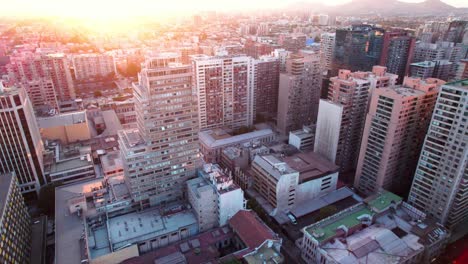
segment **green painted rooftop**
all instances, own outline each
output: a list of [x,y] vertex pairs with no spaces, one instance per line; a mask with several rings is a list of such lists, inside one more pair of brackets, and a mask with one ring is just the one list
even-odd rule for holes
[[390,205],[392,201],[396,203],[398,203],[403,200],[402,199],[401,197],[390,192],[385,191],[373,199],[368,201],[368,203],[371,207],[376,209],[380,212],[382,210],[386,208]]
[[[380,211],[388,207],[393,202],[398,203],[403,200],[401,197],[394,194],[390,192],[385,191],[374,198],[373,198],[368,201],[368,205],[363,204],[360,208],[358,207],[354,209],[355,211],[349,214],[338,215],[336,214],[327,221],[326,219],[322,224],[314,225],[305,228],[305,231],[312,235],[320,244],[324,241],[329,239],[335,235],[338,227],[344,225],[349,229],[356,226],[362,222],[358,218],[364,215],[369,215],[371,216]],[[314,233],[320,236],[318,237],[314,236]],[[337,219],[333,219],[334,216]],[[324,234],[321,237],[320,234]]]
[[314,228],[308,228],[305,230],[313,236],[313,233],[320,234],[324,235],[318,238],[314,236],[314,238],[321,242],[326,240],[334,236],[338,227],[342,225],[346,226],[348,229],[357,225],[362,222],[357,218],[365,214],[372,215],[372,211],[366,207],[362,207],[362,208],[350,214],[338,219],[326,225],[320,227]]

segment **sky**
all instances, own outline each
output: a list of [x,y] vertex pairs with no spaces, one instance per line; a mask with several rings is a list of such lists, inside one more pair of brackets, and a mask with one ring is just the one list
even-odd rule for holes
[[[320,0],[0,0],[0,15],[20,16],[29,15],[37,15],[54,16],[59,15],[69,17],[84,18],[89,17],[106,19],[111,17],[115,18],[124,17],[135,16],[135,14],[145,15],[182,12],[206,10],[243,10],[263,8],[278,8],[294,2],[324,2]],[[446,3],[458,7],[468,7],[468,0],[442,0]],[[350,0],[326,0],[327,5],[335,5],[350,2]],[[401,0],[407,2],[423,2],[420,0]]]

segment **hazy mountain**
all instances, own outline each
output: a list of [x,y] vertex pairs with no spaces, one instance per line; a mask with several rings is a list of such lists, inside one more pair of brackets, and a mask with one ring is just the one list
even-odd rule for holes
[[395,0],[386,0],[382,1],[370,0],[353,0],[352,2],[341,5],[330,7],[319,3],[301,2],[289,5],[288,10],[309,10],[313,12],[330,12],[338,14],[350,15],[369,14],[382,14],[389,15],[436,14],[459,13],[468,11],[466,8],[457,8],[447,4],[439,0],[429,0],[419,3],[412,3],[402,2]]

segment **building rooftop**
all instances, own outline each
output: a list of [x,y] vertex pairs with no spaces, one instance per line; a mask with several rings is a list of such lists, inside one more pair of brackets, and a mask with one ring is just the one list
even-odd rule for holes
[[109,241],[112,243],[114,250],[130,243],[134,243],[167,234],[173,233],[183,227],[197,224],[197,220],[193,212],[188,210],[176,213],[171,215],[163,216],[159,213],[159,209],[152,209],[154,210],[149,210],[127,214],[108,219],[108,225]]
[[76,264],[81,263],[82,260],[88,259],[86,252],[83,249],[81,239],[84,234],[84,219],[76,214],[70,213],[68,202],[71,199],[82,197],[84,193],[90,192],[93,187],[102,186],[101,179],[85,181],[74,184],[64,185],[55,189],[55,240],[56,244],[55,249],[55,263],[65,263]]
[[312,152],[303,152],[295,154],[291,156],[287,156],[282,159],[293,169],[300,173],[299,180],[300,183],[304,182],[324,176],[333,173],[338,172],[339,167],[318,154]]
[[425,68],[430,67],[434,67],[437,65],[435,64],[446,65],[450,65],[453,63],[448,60],[436,60],[434,61],[424,61],[413,63],[411,63],[411,66],[423,67]]
[[85,123],[87,122],[86,113],[85,111],[77,111],[79,112],[74,112],[64,113],[53,116],[48,116],[38,117],[37,120],[38,124],[40,128],[48,128],[60,126],[68,126],[72,125]]
[[258,130],[251,132],[238,135],[232,136],[224,132],[221,137],[218,131],[211,130],[199,132],[199,138],[201,142],[205,145],[209,146],[211,148],[219,148],[224,146],[236,144],[262,137],[271,136],[275,134],[270,128]]
[[324,220],[305,228],[304,231],[312,235],[320,243],[326,241],[335,236],[340,232],[345,232],[350,229],[359,225],[364,221],[371,219],[373,215],[386,209],[391,205],[401,203],[402,198],[392,193],[385,191],[366,200],[367,204],[361,203],[340,212]]
[[246,245],[249,249],[254,249],[258,247],[263,244],[267,239],[271,240],[278,239],[277,235],[268,227],[262,222],[254,212],[246,210],[242,210],[238,212],[229,220],[229,224],[234,231]]
[[50,174],[60,173],[66,171],[80,168],[84,167],[93,166],[93,163],[90,155],[89,154],[84,156],[79,156],[63,160],[57,161],[59,162],[54,162],[50,168]]
[[189,263],[209,263],[209,261],[213,261],[219,258],[221,254],[215,244],[226,240],[232,238],[233,234],[230,228],[225,226],[217,228],[211,230],[183,240],[159,249],[131,259],[125,260],[122,264],[137,264],[155,263],[157,264],[165,262],[158,262],[158,261],[170,259],[176,256],[180,259],[183,255],[188,262]]
[[[307,203],[301,203],[294,207],[290,212],[297,218],[299,218],[313,212],[318,210],[324,207],[335,203],[339,201],[354,195],[354,194],[349,188],[345,187],[331,192],[326,194],[311,201]],[[290,220],[286,217],[284,222],[288,222]]]
[[358,204],[322,220],[303,229],[304,234],[318,242],[321,253],[337,263],[381,263],[401,263],[424,250],[424,245],[430,245],[434,242],[447,237],[448,233],[443,227],[425,219],[425,214],[403,202],[402,198],[386,191],[382,192],[373,196]]
[[112,151],[110,152],[109,152],[104,155],[100,156],[101,164],[104,172],[107,172],[117,170],[122,168],[123,166],[123,162],[120,155],[120,151]]

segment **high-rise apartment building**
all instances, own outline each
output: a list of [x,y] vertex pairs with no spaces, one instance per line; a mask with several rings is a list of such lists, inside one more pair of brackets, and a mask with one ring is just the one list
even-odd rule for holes
[[193,56],[193,61],[194,81],[196,92],[198,98],[199,124],[201,130],[220,128],[236,129],[245,126],[250,126],[253,124],[254,104],[254,74],[253,59],[246,56],[235,56],[213,57],[205,55]]
[[438,79],[432,79],[422,80],[418,78],[404,78],[403,87],[377,89],[373,91],[372,97],[364,128],[356,173],[355,186],[359,191],[367,195],[378,192],[381,188],[405,195],[408,191],[425,134],[429,125],[430,119],[436,100],[439,87],[446,82]]
[[18,84],[27,81],[33,81],[38,79],[47,78],[52,80],[56,95],[57,95],[59,100],[64,101],[75,99],[75,90],[69,66],[68,61],[64,54],[35,54],[28,53],[17,56],[11,56],[11,63],[6,67],[11,80]]
[[380,65],[387,67],[387,71],[390,73],[396,74],[399,76],[398,83],[402,83],[404,77],[408,75],[410,65],[414,51],[415,42],[415,38],[411,36],[408,32],[401,30],[397,31],[389,31],[385,32],[384,37],[381,57],[380,58]]
[[95,53],[93,54],[79,54],[73,56],[73,64],[74,72],[76,80],[86,80],[90,78],[101,77],[106,77],[111,74],[115,73],[114,69],[114,60],[112,55],[108,54],[99,54]]
[[453,68],[453,63],[448,60],[434,60],[432,61],[425,61],[413,63],[410,66],[410,76],[413,77],[425,79],[428,78],[436,78],[441,79],[446,81],[449,80],[450,76],[454,76],[454,72],[451,72]]
[[1,239],[0,246],[0,263],[30,263],[31,245],[31,221],[29,213],[23,198],[14,172],[7,174],[0,174],[0,235]]
[[465,37],[468,31],[468,21],[464,21],[456,20],[458,21],[454,21],[450,22],[449,26],[444,36],[444,40],[449,42],[460,43],[464,43]]
[[176,200],[182,198],[186,181],[195,176],[196,169],[199,158],[198,135],[198,121],[196,99],[192,86],[193,78],[191,66],[178,63],[180,56],[176,53],[161,53],[147,58],[144,66],[139,75],[139,82],[134,84],[135,109],[137,116],[137,130],[129,130],[119,131],[119,143],[124,164],[125,177],[131,194],[134,199],[140,202],[143,208]]
[[468,201],[468,132],[468,84],[466,80],[446,84],[441,87],[424,142],[417,166],[408,200],[410,204],[435,218],[448,227],[452,228],[466,220],[468,216],[466,205]]
[[334,53],[335,42],[336,34],[334,33],[324,33],[321,35],[320,48],[320,62],[321,60],[322,71],[329,71],[332,69],[332,65]]
[[441,41],[434,43],[417,43],[414,50],[413,63],[419,62],[430,61],[447,60],[452,63],[448,76],[448,80],[455,78],[458,64],[461,59],[467,58],[467,53],[466,48],[463,47],[463,44],[451,42],[446,42]]
[[336,75],[339,69],[347,69],[353,71],[370,71],[374,65],[378,66],[382,50],[384,38],[384,29],[374,27],[370,25],[354,25],[349,28],[337,29],[336,34],[333,64],[333,70]]
[[254,120],[268,119],[276,117],[277,111],[278,97],[280,66],[279,60],[274,57],[262,57],[259,59],[253,61],[254,73],[253,77],[254,79]]
[[52,109],[59,110],[59,105],[57,100],[57,96],[52,79],[34,79],[36,80],[26,81],[21,83],[22,88],[26,90],[29,98],[31,101],[33,107],[36,112],[51,110]]
[[354,170],[356,166],[367,109],[371,92],[380,89],[394,86],[398,77],[397,75],[386,72],[386,68],[381,66],[374,66],[372,72],[355,72],[353,73],[348,70],[340,70],[338,76],[330,78],[328,100],[321,100],[320,102],[316,132],[314,151],[322,155],[339,166],[342,172]]
[[302,54],[293,56],[286,62],[286,73],[280,73],[279,96],[278,101],[277,124],[279,131],[283,134],[288,135],[290,131],[301,129],[305,125],[310,125],[316,122],[319,101],[320,97],[321,81],[321,76],[320,55],[312,52],[302,52]]
[[5,88],[0,82],[0,173],[15,172],[18,178],[20,188],[22,193],[28,198],[34,198],[39,191],[41,185],[45,183],[43,175],[43,146],[36,120],[34,114],[33,108],[25,90],[14,88]]

